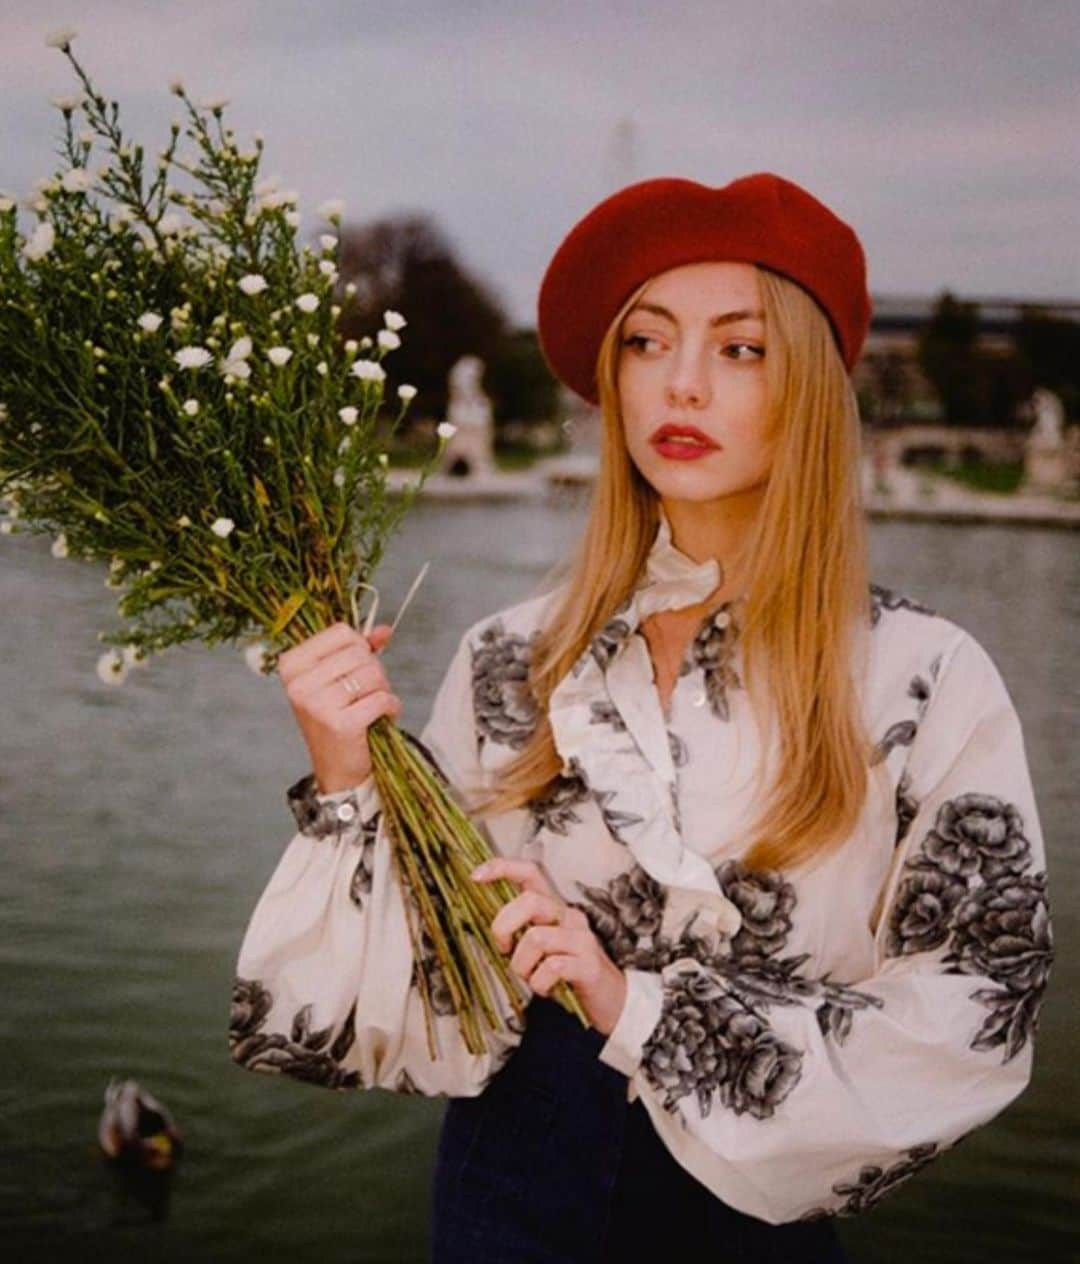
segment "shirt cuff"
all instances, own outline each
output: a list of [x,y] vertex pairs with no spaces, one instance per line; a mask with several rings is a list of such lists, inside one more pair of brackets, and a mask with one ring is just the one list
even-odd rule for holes
[[316,788],[317,780],[313,771],[299,779],[286,792],[288,804],[300,832],[311,838],[339,837],[347,831],[367,825],[380,805],[373,773],[356,786],[328,793],[319,793]]
[[627,982],[627,991],[624,1005],[616,1024],[598,1054],[599,1059],[629,1078],[635,1074],[640,1064],[644,1045],[660,1021],[663,998],[663,982],[660,974],[628,968],[623,971]]

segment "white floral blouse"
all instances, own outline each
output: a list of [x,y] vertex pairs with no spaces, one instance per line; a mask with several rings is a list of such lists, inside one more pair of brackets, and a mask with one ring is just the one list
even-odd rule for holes
[[[1019,719],[994,661],[970,634],[916,602],[876,585],[857,679],[878,756],[860,823],[842,847],[824,859],[781,872],[749,872],[740,861],[758,759],[769,760],[740,680],[739,641],[729,604],[706,615],[689,647],[664,715],[640,624],[648,613],[702,602],[718,584],[717,562],[697,563],[675,548],[663,513],[643,579],[557,687],[549,710],[563,773],[540,800],[477,822],[499,854],[537,860],[562,896],[585,911],[597,936],[628,979],[627,1005],[598,1056],[627,1077],[628,1101],[641,1096],[660,1137],[682,1166],[731,1206],[771,1223],[862,1211],[1017,1098],[1030,1080],[1039,1009],[1052,958],[1043,843]],[[298,828],[256,905],[240,949],[230,1029],[232,1057],[247,1069],[285,1073],[323,1086],[469,1096],[481,1092],[522,1038],[518,1025],[486,1056],[467,1053],[445,1000],[433,955],[415,967],[374,783],[320,796],[309,773],[287,791]],[[525,685],[531,643],[559,591],[525,601],[475,623],[462,635],[419,741],[462,800],[522,747],[538,717]],[[429,1056],[415,969],[424,969],[440,1006],[438,1061]]]

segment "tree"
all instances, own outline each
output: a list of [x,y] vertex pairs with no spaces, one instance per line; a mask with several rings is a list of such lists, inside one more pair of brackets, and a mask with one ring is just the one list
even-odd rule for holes
[[947,422],[976,425],[979,409],[979,358],[976,348],[979,321],[978,304],[960,301],[946,290],[936,304],[930,320],[919,336],[917,353],[919,365],[927,379],[938,393]]
[[407,382],[419,391],[409,410],[410,419],[443,418],[447,414],[447,374],[461,355],[476,354],[488,363],[495,357],[507,327],[507,319],[496,297],[456,259],[451,245],[428,216],[416,215],[380,219],[342,232],[340,284],[352,281],[357,285],[356,303],[341,320],[344,337],[373,336],[382,325],[382,313],[388,309],[399,311],[407,320],[401,347],[387,354],[383,366],[387,371],[386,398],[395,402],[397,386]]
[[527,422],[548,421],[554,418],[558,407],[558,387],[541,354],[536,333],[533,329],[517,329],[503,338],[489,367],[487,378],[497,421],[514,420]]

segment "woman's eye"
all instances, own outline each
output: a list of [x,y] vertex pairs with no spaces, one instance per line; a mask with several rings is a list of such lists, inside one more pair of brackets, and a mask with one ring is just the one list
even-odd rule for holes
[[[764,348],[757,346],[758,345],[744,342],[729,343],[725,348],[725,352],[736,349],[744,348],[751,352],[755,353],[757,358],[764,358]],[[735,357],[741,359],[747,357]]]
[[640,351],[642,348],[640,344],[658,341],[646,335],[636,334],[624,338],[623,343],[624,346],[631,346]]

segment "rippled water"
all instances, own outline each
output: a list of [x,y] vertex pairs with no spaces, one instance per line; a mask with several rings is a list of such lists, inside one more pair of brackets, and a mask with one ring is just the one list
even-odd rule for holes
[[[227,1057],[226,1028],[234,960],[246,919],[293,829],[284,788],[308,769],[307,754],[277,679],[254,676],[234,648],[177,648],[115,690],[96,680],[97,630],[112,627],[115,596],[94,566],[52,558],[44,538],[5,537],[0,552],[0,600],[6,631],[0,677],[4,719],[0,764],[2,1057],[0,1140],[0,1215],[5,1246],[23,1260],[138,1259],[151,1249],[161,1261],[418,1262],[426,1257],[428,1192],[441,1102],[382,1093],[340,1094],[242,1071]],[[1034,1084],[1020,1100],[868,1215],[839,1223],[854,1261],[1042,1262],[1074,1260],[1080,1078],[1074,1053],[1078,983],[1077,722],[1076,646],[1080,615],[1077,537],[1072,533],[1004,527],[873,524],[874,578],[914,595],[973,631],[996,659],[1021,715],[1046,840],[1058,955],[1041,1024]],[[417,733],[458,637],[469,622],[528,595],[580,529],[581,505],[421,504],[410,514],[383,567],[381,619],[390,617],[424,559],[433,564],[383,661],[406,704],[402,723]],[[135,1076],[174,1109],[188,1139],[166,1222],[149,1226],[117,1199],[96,1156],[95,1129],[104,1085],[113,1074]]]

